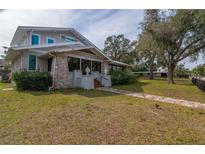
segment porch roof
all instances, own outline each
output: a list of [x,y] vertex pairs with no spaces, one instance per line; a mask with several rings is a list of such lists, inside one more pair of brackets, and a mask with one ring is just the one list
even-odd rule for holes
[[[82,51],[87,49],[90,50],[95,50],[96,52],[96,48],[92,46],[86,46],[84,47],[68,48],[56,48],[55,50],[51,50],[48,52],[41,55],[40,57],[43,57],[53,53],[53,54],[64,53],[74,51],[82,50]],[[131,67],[131,65],[121,62],[114,60],[112,60],[103,54],[100,55],[104,56],[105,59],[106,60],[111,64],[123,66],[126,66]],[[99,53],[98,51],[97,53]]]
[[93,52],[95,52],[98,54],[96,55],[103,56],[104,60],[106,60],[110,61],[110,59],[100,52],[98,52],[95,48],[95,47],[87,45],[88,46],[79,46],[75,45],[73,46],[64,46],[49,48],[51,49],[45,48],[40,56],[40,57],[44,57],[49,55],[52,54],[57,54],[71,52],[76,51],[80,51],[89,50]]
[[24,49],[13,48],[9,48],[6,58],[7,61],[10,60],[14,59],[17,56],[22,52],[25,51],[29,51],[38,53],[38,56],[43,58],[44,57],[50,56],[50,54],[57,54],[70,52],[75,51],[84,50],[88,50],[96,52],[99,56],[103,56],[105,61],[107,61],[111,64],[123,66],[132,66],[125,63],[113,60],[108,57],[98,50],[99,49],[94,46],[88,45],[75,44],[62,44],[58,46],[58,45],[43,46],[39,46],[31,49],[26,48]]
[[112,64],[124,66],[128,66],[131,67],[131,65],[118,61],[112,60]]

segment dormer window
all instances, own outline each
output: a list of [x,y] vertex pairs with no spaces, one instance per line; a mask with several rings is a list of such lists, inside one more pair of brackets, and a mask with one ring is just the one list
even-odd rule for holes
[[67,42],[77,42],[78,40],[73,37],[62,34],[60,35],[61,39],[62,39]]
[[55,39],[53,38],[47,37],[47,44],[54,44],[55,43]]
[[40,43],[40,35],[36,34],[32,34],[31,37],[31,45],[39,45]]

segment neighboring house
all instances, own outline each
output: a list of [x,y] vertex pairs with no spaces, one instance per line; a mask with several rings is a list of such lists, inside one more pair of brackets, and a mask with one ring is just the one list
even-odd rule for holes
[[154,71],[154,74],[156,74],[156,76],[163,77],[167,77],[168,75],[168,68],[166,67],[159,67],[159,69],[158,67],[156,71]]
[[108,57],[99,49],[92,43],[73,28],[42,27],[19,26],[16,31],[11,42],[10,47],[7,53],[6,58],[7,61],[11,62],[12,69],[12,73],[19,71],[31,71],[50,72],[52,75],[54,80],[53,87],[56,88],[79,87],[90,89],[100,86],[111,86],[111,80],[109,75],[107,75],[110,69],[124,69],[128,66],[127,64],[115,61],[112,60]]
[[10,82],[11,80],[11,76],[10,78],[11,71],[5,66],[9,66],[8,65],[4,59],[0,59],[0,82]]
[[[158,68],[154,71],[153,72],[154,76],[158,77],[162,77],[166,78],[168,74],[168,69],[165,67],[160,67]],[[143,71],[139,72],[133,72],[136,74],[149,75],[150,73],[150,71]]]

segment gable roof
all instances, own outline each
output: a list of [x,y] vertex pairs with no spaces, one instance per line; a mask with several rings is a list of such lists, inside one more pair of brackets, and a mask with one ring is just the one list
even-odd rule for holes
[[[123,65],[129,66],[130,65],[120,62],[114,61],[111,59],[106,55],[96,46],[84,36],[78,32],[78,31],[73,28],[57,27],[47,27],[29,26],[18,26],[18,27],[14,35],[10,44],[11,46],[18,37],[18,34],[21,34],[23,32],[42,31],[69,31],[73,33],[76,37],[80,38],[80,42],[81,41],[86,44],[85,48],[93,48],[100,54],[109,61],[114,64]],[[9,49],[8,54],[6,55],[12,54],[12,51],[15,51],[22,50],[22,49],[17,47],[12,47],[12,45]],[[27,46],[29,47],[23,47],[23,49],[29,49],[34,48],[51,47],[53,46],[51,45],[39,45],[39,47],[33,47]],[[52,47],[54,47],[59,46],[56,44]],[[9,59],[8,56],[6,56],[6,59]],[[64,45],[66,45],[65,43]],[[59,45],[60,47],[60,44]]]
[[26,32],[39,31],[69,31],[73,32],[74,30],[74,28],[70,28],[58,27],[45,27],[29,26],[18,26],[15,33],[14,34],[14,35],[10,44],[10,46],[12,45],[17,38],[19,33],[20,35],[22,32]]
[[92,46],[106,58],[111,61],[111,59],[107,56],[98,48],[90,41],[76,30],[73,28],[56,27],[44,27],[28,26],[18,26],[18,27],[16,31],[10,44],[10,45],[14,43],[12,42],[16,41],[14,40],[17,39],[19,33],[25,32],[28,31],[69,31],[71,32],[76,36],[80,38],[82,42],[88,44]]

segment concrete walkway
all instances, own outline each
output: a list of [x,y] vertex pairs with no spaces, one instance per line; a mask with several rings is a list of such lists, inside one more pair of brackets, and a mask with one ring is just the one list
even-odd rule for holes
[[166,97],[153,95],[141,93],[137,93],[124,90],[115,89],[111,88],[107,88],[103,87],[102,88],[98,88],[98,90],[101,90],[115,93],[119,94],[123,94],[129,96],[141,98],[150,100],[163,102],[168,103],[175,104],[188,107],[196,108],[201,109],[205,109],[205,104],[203,104],[199,102],[189,101],[185,100],[177,99]]
[[11,91],[15,89],[13,88],[5,88],[1,90],[5,91]]

